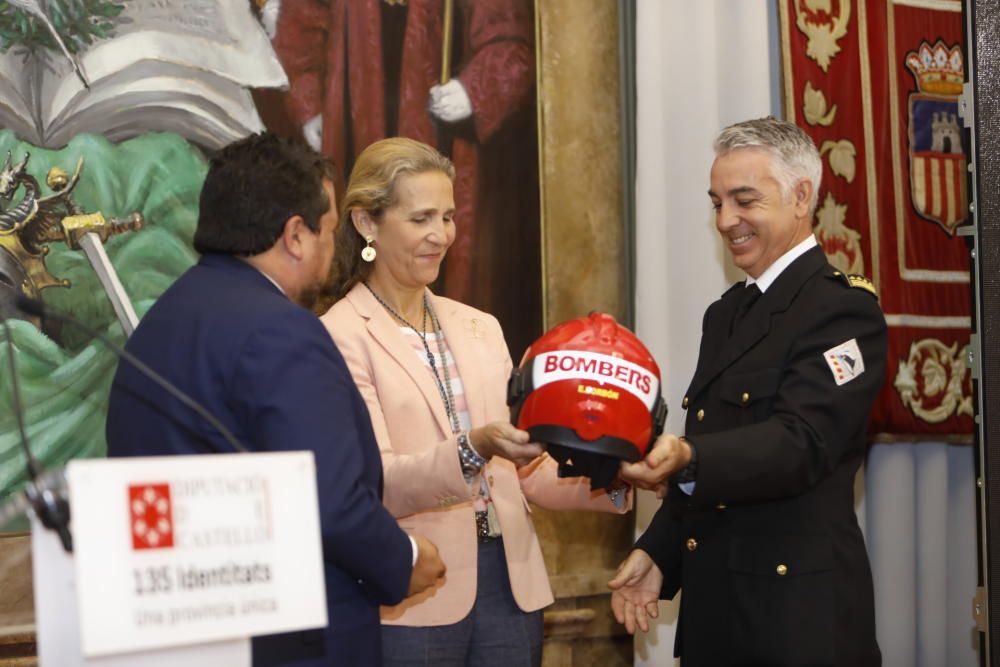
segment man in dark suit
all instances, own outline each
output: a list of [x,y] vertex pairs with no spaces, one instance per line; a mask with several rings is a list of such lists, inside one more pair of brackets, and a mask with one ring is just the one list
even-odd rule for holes
[[705,315],[698,365],[682,405],[687,411],[685,437],[663,436],[644,461],[623,466],[622,477],[667,496],[648,528],[611,582],[613,611],[630,632],[648,629],[648,616],[657,616],[657,599],[670,599],[683,589],[675,649],[685,667],[737,665],[830,665],[865,667],[882,663],[875,636],[872,582],[864,541],[854,513],[853,478],[865,455],[867,418],[885,376],[886,326],[870,281],[834,270],[813,237],[811,224],[823,165],[810,137],[790,123],[769,118],[741,123],[725,129],[716,140],[709,194],[716,210],[716,225],[737,266],[749,275],[709,307]]
[[[195,247],[203,257],[168,289],[146,315],[126,345],[131,352],[204,406],[251,451],[311,450],[315,455],[329,625],[324,631],[291,633],[253,639],[254,665],[380,665],[379,604],[393,605],[433,584],[445,572],[434,545],[423,538],[409,539],[381,504],[382,468],[367,409],[327,331],[310,310],[331,268],[337,219],[331,164],[302,144],[266,134],[252,136],[224,148],[212,160],[201,196]],[[234,451],[220,433],[125,362],[117,370],[111,390],[107,429],[109,456],[190,454]]]

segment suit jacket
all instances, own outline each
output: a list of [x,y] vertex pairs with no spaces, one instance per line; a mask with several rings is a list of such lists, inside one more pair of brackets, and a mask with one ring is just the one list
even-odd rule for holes
[[[444,625],[458,622],[471,611],[476,594],[478,552],[473,503],[473,491],[463,478],[457,446],[444,405],[430,371],[423,365],[393,319],[360,283],[321,318],[336,341],[368,406],[381,453],[386,481],[384,503],[407,533],[426,535],[436,544],[448,569],[444,584],[382,611],[383,623],[414,626]],[[518,606],[525,611],[537,610],[553,601],[539,543],[531,521],[529,500],[551,509],[592,509],[618,512],[604,492],[591,492],[586,478],[558,479],[556,462],[545,454],[519,470],[507,460],[495,456],[483,469],[501,526],[512,591]],[[459,371],[473,427],[510,418],[506,402],[506,383],[513,366],[498,322],[492,316],[452,300],[430,294],[430,300]]]
[[[227,426],[244,446],[253,451],[310,450],[315,454],[329,624],[325,632],[289,633],[254,640],[254,665],[292,663],[299,667],[326,665],[366,638],[378,652],[378,605],[397,603],[407,594],[413,547],[381,503],[381,464],[367,411],[342,358],[316,317],[284,296],[263,274],[238,258],[207,254],[160,297],[128,341],[127,349],[195,399]],[[191,454],[233,451],[220,435],[201,418],[166,394],[127,363],[120,364],[113,382],[106,425],[109,456]]]
[[[663,599],[683,591],[675,650],[686,666],[755,665],[879,665],[881,660],[875,637],[872,581],[865,546],[854,512],[853,478],[865,455],[867,418],[885,375],[886,325],[876,299],[830,266],[817,246],[794,261],[758,300],[730,337],[729,329],[743,283],[737,285],[706,310],[698,366],[683,403],[687,410],[686,435],[697,450],[697,486],[690,497],[674,485],[637,546],[648,552],[664,573]],[[828,360],[828,353],[854,340],[861,359],[845,346],[836,360]]]

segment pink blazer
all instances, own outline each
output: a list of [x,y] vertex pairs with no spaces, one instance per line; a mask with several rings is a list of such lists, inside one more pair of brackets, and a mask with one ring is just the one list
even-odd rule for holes
[[[443,584],[393,607],[382,607],[382,623],[413,626],[443,625],[458,622],[469,613],[475,600],[477,576],[477,547],[472,490],[463,478],[454,435],[433,378],[399,330],[399,325],[370,294],[360,283],[321,318],[342,354],[366,402],[381,453],[385,475],[384,503],[407,533],[424,535],[436,544],[448,570]],[[586,478],[558,479],[556,463],[546,454],[519,470],[508,460],[495,457],[484,470],[500,523],[513,595],[521,610],[532,611],[550,604],[553,600],[528,500],[548,509],[588,509],[621,513],[631,508],[631,492],[625,510],[618,510],[603,491],[591,492]],[[458,302],[430,294],[430,299],[461,376],[473,427],[510,418],[506,402],[506,383],[513,366],[498,322],[494,317]]]

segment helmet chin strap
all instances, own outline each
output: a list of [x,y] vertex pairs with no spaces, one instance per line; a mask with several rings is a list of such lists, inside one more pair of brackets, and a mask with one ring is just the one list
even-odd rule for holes
[[558,472],[558,477],[562,478],[573,477],[589,477],[591,490],[595,490],[610,487],[619,469],[619,460],[612,457],[557,445],[548,445],[546,452],[559,463]]

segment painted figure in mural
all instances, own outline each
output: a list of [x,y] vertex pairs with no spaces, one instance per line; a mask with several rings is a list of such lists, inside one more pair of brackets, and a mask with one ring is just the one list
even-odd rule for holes
[[[86,0],[17,0],[0,11],[0,162],[12,152],[11,169],[31,155],[11,199],[0,203],[0,316],[15,316],[12,292],[1,289],[4,282],[122,341],[126,334],[103,280],[91,263],[92,252],[77,243],[86,224],[104,240],[105,260],[114,267],[138,316],[198,258],[190,245],[197,217],[197,198],[206,169],[202,148],[214,149],[264,128],[248,89],[286,86],[287,80],[267,36],[255,20],[246,0]],[[114,363],[111,353],[79,331],[43,320],[39,322],[12,321],[22,386],[34,399],[26,415],[28,435],[44,468],[59,467],[72,458],[105,455],[104,418]],[[24,466],[16,447],[20,437],[13,415],[0,410],[0,501],[24,482]],[[30,200],[25,175],[38,182],[36,201],[49,199],[59,217],[54,226],[44,203],[32,222],[24,221],[22,204]],[[71,235],[62,222],[77,217],[62,207],[71,191],[85,217],[76,219]],[[142,233],[110,235],[115,232],[135,224],[143,219]],[[74,165],[85,155],[87,164],[74,186]],[[16,230],[10,219],[26,222]]]
[[[84,159],[80,156],[72,178],[62,167],[51,167],[44,182],[54,193],[42,196],[39,181],[26,169],[31,154],[26,152],[20,162],[12,163],[12,153],[8,151],[6,161],[0,169],[0,285],[9,288],[0,292],[0,317],[5,318],[22,316],[12,304],[18,294],[37,299],[41,291],[51,287],[71,287],[71,281],[57,278],[49,272],[45,262],[51,244],[61,243],[76,251],[87,245],[87,256],[98,273],[114,271],[93,249],[94,244],[105,243],[111,236],[142,228],[143,217],[137,211],[122,219],[113,218],[108,221],[100,211],[88,212],[73,199],[73,192],[80,180]],[[45,333],[53,334],[46,326]]]
[[523,431],[512,427],[506,400],[506,381],[513,367],[499,323],[491,315],[430,292],[443,260],[457,239],[453,187],[456,177],[452,163],[431,147],[406,138],[391,138],[374,143],[357,158],[341,206],[341,220],[336,234],[335,291],[340,300],[321,318],[341,351],[367,405],[385,469],[385,504],[407,532],[434,535],[449,577],[431,591],[382,610],[385,665],[540,665],[542,637],[542,608],[553,601],[537,535],[531,521],[528,499],[551,509],[588,509],[623,513],[631,505],[631,491],[591,492],[587,478],[557,479],[557,464]]
[[[10,201],[0,201],[0,286],[5,283],[122,340],[126,331],[104,283],[91,262],[97,248],[80,233],[88,224],[105,243],[104,269],[115,268],[139,316],[197,258],[190,245],[197,214],[197,196],[206,167],[200,148],[217,148],[263,127],[247,88],[284,86],[288,82],[272,47],[245,0],[127,0],[48,1],[16,0],[0,11],[0,161],[11,150],[13,168],[31,155]],[[34,399],[26,416],[29,436],[44,467],[56,467],[73,458],[105,455],[104,416],[114,362],[109,353],[80,332],[41,320],[41,331],[25,321],[12,323],[22,384]],[[24,481],[23,463],[15,448],[20,436],[12,416],[0,410],[0,500]],[[14,315],[11,292],[0,289],[0,316]],[[32,196],[42,205],[32,221],[23,219]],[[144,219],[143,233],[109,235],[135,225]],[[87,165],[77,183],[72,169],[84,155]],[[65,208],[71,189],[80,211]]]
[[[445,267],[444,289],[450,297],[491,309],[510,300],[511,285],[523,269],[511,257],[525,258],[526,265],[537,261],[538,230],[525,221],[537,220],[537,154],[534,124],[534,26],[532,0],[459,0],[454,3],[453,58],[456,77],[442,83],[443,11],[446,0],[300,0],[281,4],[274,44],[290,80],[289,109],[307,139],[349,173],[356,155],[373,141],[390,136],[405,136],[435,146],[451,157],[457,167],[455,224],[460,232]],[[533,308],[522,300],[519,310]]]
[[854,510],[854,477],[865,455],[867,419],[885,376],[887,327],[870,282],[835,270],[818,247],[811,226],[822,171],[819,153],[808,136],[793,124],[769,118],[726,127],[716,140],[709,195],[716,210],[716,225],[737,266],[748,274],[706,310],[698,366],[682,405],[688,411],[684,439],[669,435],[642,461],[624,466],[622,477],[667,496],[651,523],[610,584],[615,617],[631,632],[648,629],[648,616],[657,616],[657,601],[683,592],[675,651],[686,667],[731,664],[874,666],[882,663],[875,635],[872,579],[864,542]]
[[[325,630],[254,638],[254,664],[306,667],[334,664],[380,665],[378,604],[394,604],[435,584],[445,571],[433,543],[419,536],[408,539],[381,503],[382,468],[366,407],[340,355],[317,318],[309,311],[329,273],[337,216],[330,164],[303,144],[266,135],[255,135],[226,147],[212,159],[202,192],[194,244],[203,257],[163,293],[128,341],[127,349],[216,415],[250,451],[307,450],[315,453],[324,558],[328,625]],[[232,451],[225,438],[129,364],[120,364],[112,386],[107,421],[108,454],[114,456],[194,454]]]

